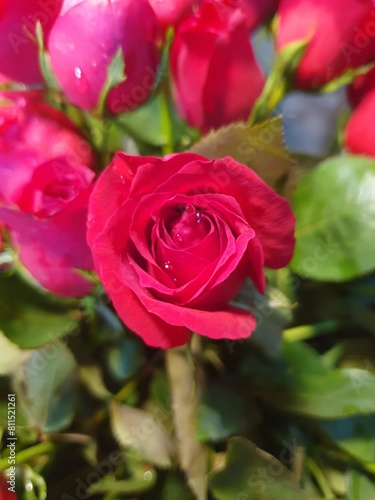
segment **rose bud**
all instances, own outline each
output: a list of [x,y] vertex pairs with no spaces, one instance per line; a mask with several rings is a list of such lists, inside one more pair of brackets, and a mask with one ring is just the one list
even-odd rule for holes
[[106,81],[110,64],[121,47],[124,56],[126,80],[111,89],[107,98],[107,106],[110,111],[116,113],[138,107],[148,98],[152,90],[158,66],[159,58],[156,42],[158,25],[156,17],[147,0],[64,0],[61,13],[54,25],[49,38],[48,46],[52,67],[62,89],[71,102],[86,110],[94,110],[97,106]]
[[350,152],[375,157],[375,136],[373,124],[373,120],[375,111],[375,88],[373,91],[369,92],[353,112],[346,127],[345,136],[345,146]]
[[357,67],[368,62],[375,49],[375,12],[373,0],[281,0],[278,12],[279,17],[276,37],[277,51],[281,50],[291,43],[306,40],[308,45],[296,72],[294,86],[303,90],[316,89],[338,77],[348,69]]
[[258,26],[264,22],[272,15],[276,12],[279,0],[262,0],[260,3],[259,0],[216,0],[218,3],[226,5],[235,9],[237,9],[243,13],[248,29],[251,31],[258,27]]
[[293,254],[295,220],[288,203],[263,182],[252,170],[230,158],[212,160],[190,153],[171,155],[165,158],[135,157],[118,152],[111,165],[99,177],[90,199],[88,225],[88,240],[92,250],[96,270],[116,310],[126,325],[141,337],[150,346],[166,348],[184,344],[189,340],[189,331],[215,339],[240,339],[248,337],[257,325],[251,311],[229,304],[249,276],[260,293],[265,291],[264,265],[275,270],[288,264]]
[[352,85],[347,88],[347,93],[348,99],[350,103],[353,107],[357,106],[367,94],[375,88],[375,69],[373,69],[367,73],[356,78]]
[[1,474],[0,475],[0,500],[17,500],[17,497],[15,493],[9,490],[9,485],[5,476]]
[[150,5],[152,6],[160,25],[164,30],[170,26],[175,27],[186,18],[193,13],[193,9],[197,7],[201,0],[149,0]]
[[1,92],[0,97],[0,199],[8,203],[14,203],[19,191],[30,179],[36,166],[50,159],[60,156],[66,156],[70,164],[86,165],[94,168],[94,159],[90,147],[73,123],[64,115],[40,100],[40,95],[36,92],[17,93],[13,92]]
[[86,232],[88,201],[92,188],[93,171],[86,167],[77,164],[71,165],[67,158],[61,157],[42,163],[35,168],[29,182],[14,195],[14,204],[10,206],[0,203],[0,218],[10,230],[14,245],[18,249],[20,261],[34,278],[38,282],[46,289],[60,296],[72,297],[81,296],[90,292],[92,285],[84,278],[76,270],[91,270],[93,266],[91,253],[86,241]]
[[264,83],[264,77],[255,59],[243,17],[230,9],[207,0],[201,6],[197,13],[185,21],[177,31],[171,50],[171,67],[173,90],[178,110],[191,126],[197,127],[205,132],[212,128],[216,128],[234,121],[247,119],[254,103],[261,93]]
[[38,48],[36,40],[36,22],[40,21],[43,31],[44,39],[47,40],[51,28],[59,12],[61,6],[62,0],[2,0],[0,3],[0,72],[15,81],[28,84],[43,83],[43,78],[39,69],[38,54]]

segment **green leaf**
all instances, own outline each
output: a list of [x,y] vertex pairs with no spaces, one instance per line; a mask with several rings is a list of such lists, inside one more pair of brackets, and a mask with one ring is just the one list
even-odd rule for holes
[[[241,163],[247,165],[259,175],[266,183],[285,196],[290,198],[296,184],[298,175],[297,163],[290,157],[284,143],[282,124],[282,118],[276,117],[254,126],[242,122],[234,123],[211,132],[192,147],[191,152],[202,155],[210,159],[221,158],[230,156]],[[212,172],[212,180],[219,183],[220,179]]]
[[367,477],[354,470],[352,470],[347,473],[348,489],[347,496],[348,500],[365,500],[375,498],[375,486],[374,482],[370,481]]
[[143,475],[139,477],[135,477],[125,480],[116,480],[116,478],[112,476],[108,476],[101,479],[97,482],[89,487],[88,491],[91,495],[108,493],[114,495],[123,495],[127,494],[136,495],[144,493],[154,487],[156,482],[156,475],[155,471],[145,471]]
[[162,492],[161,496],[161,500],[169,500],[173,499],[184,500],[194,500],[195,498],[182,477],[174,471],[170,471],[165,481]]
[[254,105],[249,119],[249,123],[253,124],[264,120],[273,112],[288,90],[292,88],[294,74],[300,63],[310,40],[310,36],[306,39],[293,42],[285,46],[281,51],[276,54],[276,58],[274,64],[268,77],[262,93]]
[[297,244],[291,266],[292,270],[304,277],[325,281],[340,281],[352,279],[375,269],[375,241],[373,237],[375,216],[375,161],[368,158],[347,155],[335,157],[325,161],[302,179],[295,193],[294,210],[297,218],[296,231]]
[[15,370],[18,365],[24,361],[31,355],[31,351],[22,350],[17,346],[11,342],[5,337],[0,330],[0,375],[7,374]]
[[267,398],[270,403],[285,411],[320,418],[332,419],[355,415],[366,415],[374,412],[375,386],[375,375],[366,370],[352,369],[338,369],[330,370],[325,366],[317,353],[305,344],[298,342],[284,342],[284,355],[288,368],[288,372],[280,381],[279,387],[275,387],[275,392],[270,391]]
[[198,408],[197,427],[197,439],[203,440],[219,441],[237,433],[245,427],[246,423],[245,405],[241,398],[233,392],[228,390],[221,386],[212,386],[207,389]]
[[209,481],[210,489],[217,500],[249,499],[254,500],[279,500],[283,499],[294,500],[302,500],[307,498],[299,487],[292,474],[281,462],[271,455],[258,448],[252,443],[243,438],[236,437],[229,440],[227,458],[227,463],[224,469],[218,472],[211,473]]
[[163,116],[165,105],[164,96],[160,94],[154,98],[149,100],[143,105],[132,111],[120,114],[117,118],[119,125],[126,129],[137,140],[157,147],[161,147],[168,144],[170,138],[168,132],[163,124]]
[[39,64],[43,77],[49,88],[57,90],[61,90],[58,82],[53,72],[50,61],[49,55],[45,49],[44,42],[44,37],[42,25],[38,19],[35,26],[36,32],[36,36],[38,47],[38,52]]
[[76,399],[75,360],[64,344],[60,342],[55,342],[38,350],[35,350],[16,372],[14,378],[15,390],[23,410],[28,419],[30,424],[44,432],[57,432],[67,427],[71,422],[74,416]]
[[113,402],[110,408],[111,422],[113,433],[121,445],[136,450],[143,459],[155,464],[160,467],[167,468],[171,466],[174,454],[174,445],[164,427],[155,420],[151,413],[140,409],[125,405],[121,405]]
[[51,299],[46,295],[29,286],[16,275],[8,276],[4,273],[0,273],[0,328],[9,340],[23,349],[30,349],[37,348],[62,337],[72,332],[76,329],[78,322],[77,311],[68,309],[68,304]]
[[94,113],[95,115],[102,116],[104,112],[105,108],[106,101],[108,94],[112,88],[120,84],[126,80],[125,69],[125,63],[123,51],[121,46],[119,46],[114,57],[108,66],[106,80],[104,84],[99,98],[99,102],[97,108]]
[[321,422],[320,426],[324,433],[340,447],[357,460],[366,463],[375,463],[375,415],[369,415],[367,416],[357,417],[331,421]]
[[106,353],[107,364],[113,378],[118,381],[122,381],[135,375],[135,374],[143,364],[143,352],[142,347],[137,340],[130,338],[125,338],[119,344],[108,349]]

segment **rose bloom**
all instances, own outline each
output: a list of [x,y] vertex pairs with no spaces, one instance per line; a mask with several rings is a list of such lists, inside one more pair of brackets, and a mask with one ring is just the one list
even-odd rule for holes
[[198,6],[201,0],[149,0],[149,2],[152,7],[161,26],[164,30],[170,26],[176,27],[179,23],[192,14],[194,9]]
[[223,4],[238,10],[241,11],[245,18],[246,24],[249,30],[252,31],[265,21],[272,15],[275,13],[280,0],[216,0],[219,4]]
[[60,10],[62,0],[0,0],[0,72],[13,80],[27,84],[42,83],[43,79],[39,67],[35,27],[37,20],[41,23],[45,40],[47,40],[51,27]]
[[17,500],[17,498],[16,494],[11,491],[8,490],[9,484],[8,486],[7,479],[4,475],[0,474],[0,500]]
[[375,88],[373,90],[367,93],[353,112],[347,124],[345,132],[345,146],[350,153],[361,154],[372,157],[375,157],[375,136],[373,123],[375,111]]
[[67,157],[68,162],[95,168],[93,154],[89,145],[75,126],[66,116],[41,100],[41,94],[37,92],[0,92],[0,197],[8,203],[12,203],[17,195],[19,190],[28,182],[36,166],[50,159],[62,156]]
[[34,278],[45,288],[57,294],[65,296],[79,296],[90,292],[91,284],[77,273],[75,269],[93,269],[92,257],[85,238],[88,200],[92,187],[94,161],[90,147],[73,124],[62,114],[40,101],[38,93],[21,93],[8,92],[0,94],[0,180],[0,219],[10,231],[15,246],[19,252],[20,260]]
[[178,110],[191,126],[197,127],[205,132],[237,120],[247,120],[254,103],[261,93],[265,79],[255,59],[244,17],[240,12],[216,3],[212,0],[205,0],[196,14],[187,19],[178,29],[171,50],[171,71],[173,91]]
[[49,36],[48,47],[52,68],[62,89],[71,102],[86,110],[94,110],[98,105],[100,96],[107,79],[109,67],[119,48],[122,49],[125,62],[125,81],[111,89],[107,98],[107,107],[111,112],[116,113],[138,107],[148,98],[152,91],[159,61],[159,56],[156,44],[158,33],[158,25],[156,17],[147,0],[64,0],[62,10],[53,27]]
[[[351,105],[355,107],[365,98],[368,93],[375,89],[375,69],[372,69],[367,73],[356,78],[354,82],[347,88],[347,93],[348,99]],[[375,57],[375,50],[374,55]]]
[[210,160],[196,154],[182,153],[163,158],[135,157],[119,152],[111,164],[98,179],[90,200],[88,224],[88,240],[92,250],[96,270],[115,308],[125,324],[144,339],[149,346],[167,348],[187,343],[191,331],[215,339],[239,339],[248,337],[257,324],[250,311],[230,304],[249,276],[260,293],[265,289],[264,265],[273,269],[287,265],[293,253],[295,220],[288,203],[263,182],[252,170],[230,158]]
[[276,37],[277,51],[281,50],[291,43],[304,40],[308,41],[307,49],[298,67],[295,78],[295,87],[304,90],[319,88],[340,75],[348,69],[357,67],[369,61],[373,56],[375,49],[375,12],[373,0],[281,0],[278,12],[278,20]]
[[10,230],[14,245],[18,249],[21,262],[34,278],[38,282],[46,289],[58,295],[70,297],[81,296],[89,293],[92,287],[88,281],[77,273],[78,269],[92,270],[93,266],[91,254],[86,242],[86,229],[88,202],[92,187],[91,182],[95,174],[88,167],[69,164],[65,157],[51,160],[38,166],[29,181],[15,198],[15,205],[9,206],[0,203],[0,218]]

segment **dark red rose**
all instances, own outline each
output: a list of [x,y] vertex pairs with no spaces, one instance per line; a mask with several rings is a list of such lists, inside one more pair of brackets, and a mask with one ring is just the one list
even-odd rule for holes
[[216,3],[212,0],[206,0],[195,14],[182,23],[176,34],[171,51],[171,66],[173,90],[178,110],[191,126],[197,127],[204,131],[238,120],[247,120],[253,105],[263,89],[264,77],[255,59],[244,17],[241,13]]
[[133,157],[119,152],[112,163],[101,175],[91,197],[89,210],[88,239],[93,255],[96,269],[118,313],[128,327],[138,334],[151,346],[166,348],[184,344],[189,340],[189,330],[213,338],[241,339],[249,336],[255,327],[255,318],[249,311],[229,304],[249,276],[262,294],[266,285],[262,266],[277,268],[287,265],[291,258],[294,246],[294,217],[287,202],[279,196],[250,169],[230,158],[212,160],[190,153],[177,154],[163,159],[150,157]]
[[347,90],[348,99],[350,103],[353,107],[357,106],[368,93],[375,89],[375,69],[373,69],[367,73],[356,78],[352,85],[349,86]]
[[9,483],[8,485],[7,480],[1,473],[0,475],[0,500],[17,500],[17,495],[8,489],[9,487]]
[[43,79],[39,68],[38,55],[38,50],[35,27],[38,20],[41,23],[45,40],[47,40],[50,30],[59,12],[63,0],[1,0],[0,5],[0,72],[9,78],[16,81],[29,84],[36,83],[42,83]]
[[319,88],[340,75],[350,68],[354,68],[366,63],[375,54],[375,10],[373,0],[281,0],[278,10],[279,21],[278,19],[276,42],[278,51],[282,49],[290,43],[310,39],[305,53],[296,73],[295,86],[301,89],[310,89]]
[[109,66],[120,47],[124,53],[126,80],[110,91],[107,100],[107,108],[114,113],[138,107],[147,99],[152,91],[159,61],[158,51],[156,45],[158,23],[155,15],[147,0],[64,0],[62,10],[51,31],[48,46],[52,67],[62,89],[71,102],[87,110],[94,110],[98,105],[100,96],[107,79]]

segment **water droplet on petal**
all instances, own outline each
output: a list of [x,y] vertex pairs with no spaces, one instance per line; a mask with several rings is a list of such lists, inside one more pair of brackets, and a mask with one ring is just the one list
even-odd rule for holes
[[82,75],[82,72],[80,68],[79,67],[75,67],[74,71],[76,78],[81,79]]
[[87,79],[80,68],[79,67],[75,67],[74,72],[76,78],[75,82],[77,88],[79,92],[83,93],[87,91],[89,84]]
[[196,215],[196,222],[199,223],[200,223],[205,216],[206,215],[200,212],[197,212]]
[[170,261],[168,261],[164,264],[164,268],[167,270],[171,269],[171,265]]

